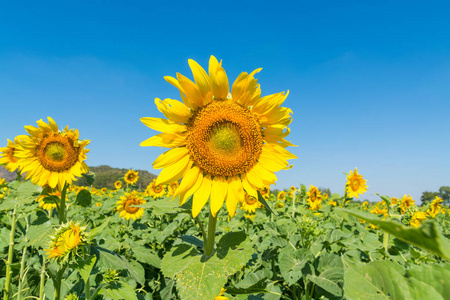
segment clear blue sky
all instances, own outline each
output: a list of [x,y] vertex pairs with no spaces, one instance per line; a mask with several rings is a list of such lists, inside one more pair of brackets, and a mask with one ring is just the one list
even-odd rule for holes
[[356,168],[367,180],[369,188],[365,198],[377,201],[376,193],[398,197],[410,193],[417,201],[424,190],[436,191],[441,185],[450,185],[450,6],[447,1],[173,1],[163,4],[159,1],[3,1],[0,6],[0,145],[5,146],[8,139],[25,133],[24,125],[35,125],[36,120],[52,116],[60,127],[78,128],[82,139],[91,139],[87,163],[93,166],[107,164],[116,167],[152,170],[152,162],[164,150],[153,147],[140,147],[139,143],[156,133],[139,122],[140,117],[162,117],[154,105],[154,97],[180,99],[177,89],[164,81],[163,76],[181,73],[192,78],[188,64],[189,57],[206,68],[210,54],[222,59],[231,83],[240,72],[264,68],[257,76],[263,95],[290,90],[285,106],[291,107],[294,112],[290,140],[300,147],[291,149],[298,157],[292,170],[278,172],[278,189],[301,184],[329,187],[334,192],[342,193],[346,181],[344,173]]

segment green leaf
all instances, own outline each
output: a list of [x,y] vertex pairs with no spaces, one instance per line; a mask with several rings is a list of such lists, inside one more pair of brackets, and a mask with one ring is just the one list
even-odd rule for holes
[[281,274],[285,281],[290,286],[297,282],[303,275],[303,269],[306,265],[314,260],[312,253],[307,249],[294,249],[289,245],[280,251],[278,259],[279,266]]
[[267,210],[272,214],[276,216],[277,215],[271,208],[267,202],[262,196],[258,190],[258,201],[262,203]]
[[26,235],[29,241],[29,245],[31,245],[35,247],[42,247],[42,248],[46,247],[48,243],[50,240],[49,235],[52,233],[53,229],[53,225],[51,220],[50,220],[46,222],[38,225],[34,225],[30,227]]
[[[438,299],[438,296],[433,297],[430,295],[438,295],[445,299],[450,299],[450,263],[438,265],[437,264],[431,265],[425,265],[415,266],[408,270],[407,271],[411,281],[412,281],[411,285],[415,293],[419,295],[428,295],[427,299]],[[424,291],[418,291],[419,289]]]
[[138,299],[137,298],[134,288],[123,282],[119,281],[117,282],[111,283],[104,287],[100,289],[99,294],[104,296],[105,298],[106,299],[121,300],[125,299],[130,300]]
[[193,247],[183,244],[179,245],[166,254],[163,259],[161,268],[164,276],[176,279],[178,293],[181,299],[185,300],[208,299],[212,299],[220,293],[221,288],[225,285],[228,276],[232,275],[242,268],[251,259],[253,251],[250,243],[243,232],[231,232],[223,236],[218,243],[216,252],[211,257],[207,258],[200,253]]
[[[42,188],[33,184],[31,181],[19,182],[15,181],[9,184],[11,188],[11,192],[4,200],[0,205],[0,211],[13,209],[15,207],[24,207],[28,204],[32,203],[41,192]],[[15,190],[14,187],[18,187]]]
[[87,184],[90,186],[92,185],[95,180],[95,174],[94,172],[90,172],[86,174],[82,174],[83,178],[85,179]]
[[197,237],[190,235],[181,235],[181,239],[186,242],[198,247],[203,248],[204,242],[197,238]]
[[105,229],[109,222],[111,218],[112,217],[110,217],[105,220],[103,220],[101,225],[97,227],[92,229],[90,232],[90,237],[93,238],[99,233],[103,231]]
[[334,211],[342,211],[371,223],[377,226],[381,229],[404,241],[412,244],[429,251],[450,261],[450,242],[440,233],[436,223],[430,220],[424,222],[420,228],[415,228],[407,227],[391,221],[382,221],[374,217],[370,214],[357,212],[344,209],[337,209]]
[[392,299],[403,300],[416,299],[411,294],[408,283],[402,274],[404,268],[389,261],[375,261],[367,264],[358,262],[359,263],[353,263],[343,257],[344,271],[344,297],[350,300],[357,299],[379,300],[384,299]]
[[144,263],[147,263],[157,268],[161,268],[161,259],[154,253],[151,252],[154,250],[135,244],[132,246],[132,250],[137,260]]
[[97,257],[94,255],[92,255],[86,260],[76,262],[78,263],[71,266],[76,269],[80,274],[85,283],[86,283],[88,279],[96,261]]
[[179,202],[175,199],[171,201],[171,197],[166,197],[161,200],[153,201],[149,201],[143,204],[139,205],[132,205],[136,207],[147,208],[153,208],[153,212],[152,213],[157,216],[167,214],[172,214],[181,212],[184,210],[179,206]]
[[92,199],[91,193],[86,189],[83,189],[79,191],[77,195],[76,201],[75,203],[83,207],[87,207],[91,205]]
[[268,279],[266,274],[265,274],[264,270],[258,270],[257,272],[253,272],[245,276],[243,280],[242,280],[232,287],[229,287],[225,290],[229,293],[234,294],[247,294],[262,293],[266,292],[267,283]]
[[145,283],[145,277],[142,276],[140,272],[133,267],[128,261],[118,254],[101,247],[92,247],[93,251],[98,255],[98,264],[103,267],[107,269],[107,268],[112,269],[123,269],[127,270],[132,278],[143,286]]

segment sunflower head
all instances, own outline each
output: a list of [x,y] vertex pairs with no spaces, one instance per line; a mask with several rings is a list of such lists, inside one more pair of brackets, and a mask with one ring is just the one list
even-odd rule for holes
[[25,126],[25,128],[30,135],[22,136],[20,144],[16,145],[18,150],[14,155],[18,160],[18,164],[22,167],[21,172],[26,174],[26,179],[30,179],[34,183],[41,186],[47,185],[52,188],[57,188],[61,191],[66,184],[71,184],[76,177],[80,177],[89,170],[84,161],[89,150],[84,148],[89,144],[89,140],[79,140],[79,130],[66,128],[60,131],[57,125],[52,118],[48,117],[48,124],[41,120],[37,121],[38,127],[30,126]]
[[258,201],[258,199],[248,194],[246,194],[243,200],[240,204],[241,204],[241,208],[247,212],[248,213],[255,213],[256,209],[262,207],[262,203]]
[[168,185],[168,194],[170,195],[174,195],[176,191],[179,186],[178,180],[173,182]]
[[156,180],[155,179],[151,182],[150,182],[145,191],[146,194],[154,198],[159,198],[164,197],[165,193],[166,195],[166,190],[163,184],[156,184]]
[[4,165],[7,170],[11,172],[13,172],[19,169],[19,172],[21,168],[18,162],[18,158],[16,157],[17,153],[19,150],[18,146],[21,142],[26,136],[24,135],[20,135],[16,137],[15,137],[13,143],[12,141],[8,139],[7,142],[7,146],[2,148],[0,148],[0,165]]
[[38,196],[35,201],[39,203],[39,207],[45,210],[50,211],[53,209],[56,209],[59,203],[61,197],[61,193],[62,192],[57,189],[51,189],[48,185],[45,189],[47,193],[42,195]]
[[280,200],[285,200],[286,198],[286,192],[284,191],[280,191],[277,195],[277,200],[282,201]]
[[86,227],[72,221],[71,222],[63,223],[60,227],[56,229],[54,233],[50,238],[51,238],[48,249],[45,249],[49,258],[52,259],[65,262],[68,261],[76,256],[79,256],[81,250],[81,246],[88,243],[88,234],[86,231]]
[[419,212],[415,212],[411,218],[410,223],[411,226],[417,228],[421,225],[423,221],[427,219],[427,214],[426,212],[422,212],[418,211]]
[[114,186],[117,190],[121,188],[122,188],[122,182],[119,180],[117,180],[114,184]]
[[136,207],[135,205],[141,205],[147,202],[139,195],[137,191],[133,191],[130,193],[125,193],[125,195],[120,197],[120,200],[116,203],[117,205],[116,211],[119,212],[119,217],[125,218],[127,220],[131,219],[135,220],[142,217],[144,213],[144,209],[140,207]]
[[194,81],[178,73],[176,78],[165,76],[166,80],[179,89],[182,102],[171,99],[155,99],[156,107],[167,118],[141,118],[142,122],[150,128],[162,132],[141,143],[141,146],[157,146],[171,149],[158,157],[153,164],[155,169],[162,169],[156,181],[156,185],[164,184],[183,179],[173,197],[179,196],[181,205],[193,194],[193,216],[196,217],[204,205],[210,200],[210,212],[215,216],[225,201],[230,216],[234,216],[238,202],[242,202],[246,192],[257,199],[257,190],[274,183],[276,179],[274,172],[291,167],[286,160],[297,158],[284,148],[293,145],[284,139],[289,133],[288,126],[292,120],[291,115],[292,111],[288,108],[280,107],[288,95],[281,93],[261,97],[261,90],[254,76],[260,69],[256,70],[249,74],[245,72],[240,74],[231,87],[231,94],[228,78],[220,62],[212,55],[209,62],[208,74],[196,61],[188,60],[192,70]]
[[132,169],[130,169],[124,176],[124,180],[126,184],[132,185],[136,184],[139,178],[138,173],[139,172],[136,172]]
[[400,210],[403,215],[408,209],[409,208],[413,206],[415,202],[415,200],[413,200],[412,196],[408,195],[405,194],[401,200],[400,205]]
[[321,191],[318,190],[316,186],[311,185],[308,192],[307,193],[307,201],[310,203],[315,202],[319,202],[319,204],[322,200],[322,195]]
[[357,168],[355,168],[355,171],[350,171],[350,173],[347,177],[346,190],[348,196],[350,197],[354,197],[359,198],[359,195],[365,193],[367,190],[367,186],[366,181],[367,180],[363,179],[363,176],[358,174]]

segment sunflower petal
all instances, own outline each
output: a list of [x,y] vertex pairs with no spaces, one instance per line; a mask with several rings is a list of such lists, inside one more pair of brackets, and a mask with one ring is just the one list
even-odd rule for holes
[[160,169],[171,165],[175,163],[188,154],[189,152],[186,147],[178,147],[180,148],[175,148],[167,151],[160,155],[153,163],[153,167],[156,169]]
[[150,128],[154,130],[166,133],[180,133],[186,131],[186,127],[187,126],[178,124],[166,119],[160,118],[146,117],[142,117],[144,118],[140,118],[141,122],[143,123]]
[[206,72],[198,63],[191,59],[189,59],[188,62],[190,67],[192,71],[195,82],[199,89],[203,97],[206,101],[211,101],[212,91],[210,82],[208,74]]
[[183,134],[177,133],[179,134],[160,133],[140,143],[140,146],[153,146],[160,147],[173,148],[185,145],[186,141],[185,140],[185,134]]
[[158,110],[164,114],[166,118],[173,122],[178,123],[187,123],[192,114],[188,107],[186,105],[179,101],[167,98],[167,99],[162,100],[156,97],[155,102]]
[[185,171],[192,163],[189,156],[187,155],[185,156],[175,163],[169,166],[162,169],[159,175],[156,180],[156,185],[166,184],[180,179],[184,173]]
[[192,214],[194,218],[197,217],[201,210],[208,200],[209,197],[211,192],[211,179],[210,175],[208,175],[204,177],[200,187],[199,188],[194,194],[193,201],[192,210]]
[[227,194],[227,182],[224,177],[215,177],[212,182],[211,194],[210,205],[212,215],[215,217],[222,206],[224,202],[225,198]]

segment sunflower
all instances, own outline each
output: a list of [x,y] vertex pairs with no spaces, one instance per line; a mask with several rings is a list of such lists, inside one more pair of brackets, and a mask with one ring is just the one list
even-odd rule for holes
[[261,196],[266,200],[268,200],[270,195],[270,186],[264,186],[263,188],[259,189],[258,190]]
[[122,188],[122,182],[119,180],[117,180],[114,184],[114,186],[117,190],[121,188]]
[[285,200],[286,198],[286,192],[284,191],[280,191],[277,195],[277,200],[282,201],[280,200]]
[[23,135],[18,135],[20,136],[15,137],[13,143],[11,140],[7,139],[7,146],[2,148],[0,148],[0,165],[4,165],[7,170],[11,172],[15,171],[20,168],[17,157],[15,157],[16,153],[18,150],[17,146],[20,144],[21,140],[25,138],[27,136]]
[[132,205],[140,205],[146,203],[146,202],[143,198],[139,196],[137,191],[133,191],[130,193],[125,193],[125,196],[121,196],[119,201],[116,204],[118,205],[116,209],[119,213],[119,217],[123,217],[127,220],[131,219],[135,220],[142,217],[144,213],[144,209],[140,207],[136,207]]
[[40,207],[45,210],[50,211],[55,208],[56,210],[57,206],[57,203],[53,201],[53,199],[50,201],[44,201],[44,199],[49,197],[50,196],[55,196],[59,198],[61,198],[61,191],[57,190],[48,190],[48,194],[50,195],[41,195],[37,197],[35,201],[39,203],[39,207]]
[[58,126],[52,118],[48,117],[49,125],[41,120],[37,121],[38,127],[29,125],[24,127],[30,136],[23,136],[21,143],[17,145],[18,152],[14,152],[14,157],[18,158],[18,163],[22,168],[21,172],[26,174],[26,179],[30,179],[35,184],[41,186],[47,185],[52,188],[63,189],[66,183],[71,184],[77,177],[81,177],[83,173],[87,173],[89,169],[85,162],[86,154],[89,150],[84,148],[89,144],[90,140],[79,140],[79,133],[77,129],[68,129],[68,127],[61,131],[58,130]]
[[68,260],[71,255],[75,255],[78,251],[79,247],[80,246],[87,243],[87,239],[88,235],[85,231],[87,227],[82,227],[77,223],[69,222],[63,224],[58,228],[56,230],[55,234],[51,236],[51,240],[48,249],[45,249],[49,258],[57,260]]
[[126,184],[132,185],[136,183],[137,183],[138,179],[139,179],[138,172],[136,172],[132,169],[130,169],[124,176],[124,180]]
[[437,196],[436,196],[434,200],[431,202],[430,207],[427,211],[427,212],[430,216],[434,218],[439,212],[442,207],[441,203],[443,202],[443,199]]
[[321,202],[322,200],[322,196],[321,191],[318,190],[316,186],[311,185],[308,192],[307,193],[308,198],[307,201],[311,203],[314,202]]
[[427,213],[423,212],[415,212],[410,221],[410,225],[413,227],[417,228],[420,227],[421,223],[425,220],[427,219]]
[[174,195],[176,191],[179,186],[178,180],[173,182],[168,185],[168,194],[170,195]]
[[351,170],[349,175],[347,175],[346,191],[349,197],[354,197],[359,198],[359,195],[362,194],[367,191],[367,186],[366,181],[367,180],[363,179],[363,176],[358,174],[357,169],[356,167],[354,172]]
[[277,180],[274,172],[290,168],[288,161],[297,157],[284,149],[292,144],[284,139],[289,133],[288,125],[292,122],[292,109],[281,107],[288,94],[280,93],[261,97],[261,90],[254,76],[260,69],[256,70],[249,74],[245,72],[241,73],[232,85],[230,95],[228,78],[222,66],[214,56],[210,57],[208,73],[195,61],[189,60],[195,83],[179,73],[177,79],[167,76],[166,80],[178,88],[183,102],[170,99],[155,99],[156,107],[168,118],[141,118],[142,122],[152,129],[163,132],[142,142],[140,146],[154,146],[172,148],[157,158],[153,164],[155,169],[162,169],[156,183],[163,184],[182,179],[180,186],[174,196],[179,196],[181,205],[193,194],[193,202],[192,213],[195,218],[210,198],[210,213],[215,217],[225,201],[230,216],[234,216],[238,202],[244,198],[246,192],[257,199],[257,189],[273,183]]
[[262,207],[262,205],[258,200],[258,199],[254,197],[249,194],[245,194],[244,200],[241,203],[240,201],[241,207],[241,208],[247,212],[248,213],[255,213],[255,210],[258,208]]
[[416,200],[413,200],[412,196],[408,195],[405,194],[402,199],[400,203],[400,209],[403,215],[405,213],[408,208],[414,205],[415,201]]
[[163,185],[157,185],[155,179],[151,182],[150,182],[146,189],[146,194],[155,198],[159,198],[164,196],[166,193],[166,191]]
[[395,197],[391,197],[391,206],[393,206],[397,205],[398,201],[399,200]]

